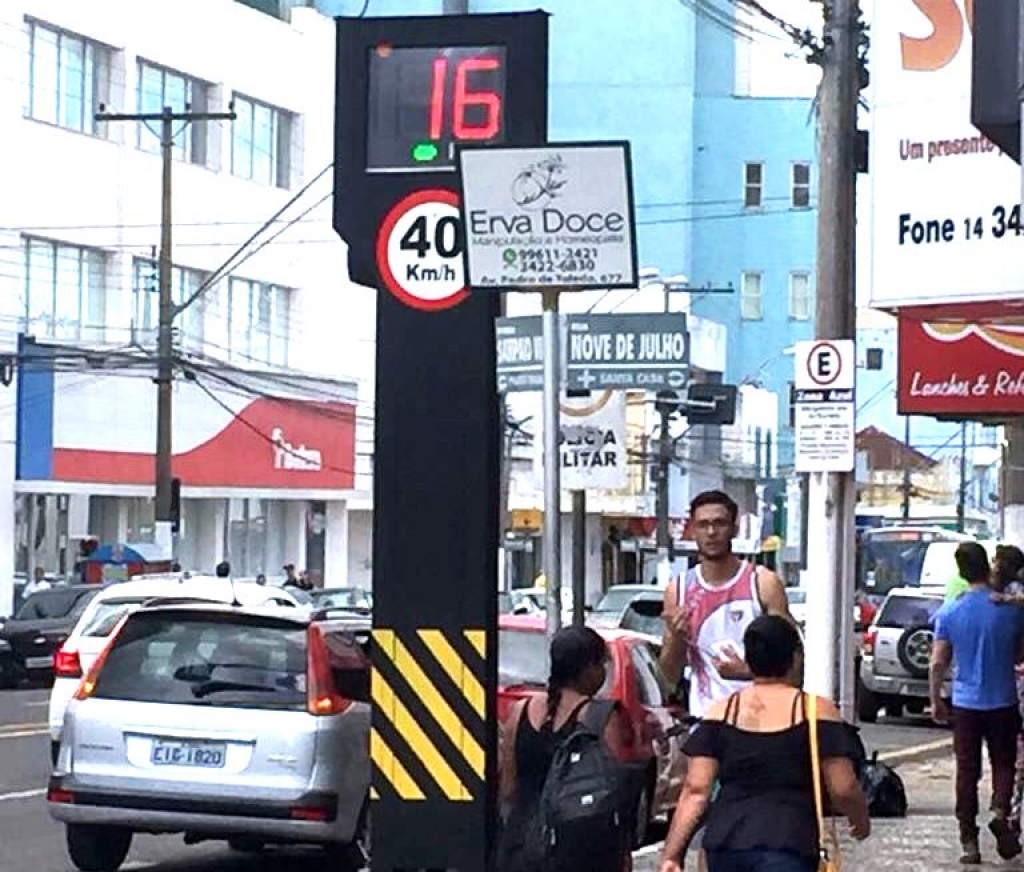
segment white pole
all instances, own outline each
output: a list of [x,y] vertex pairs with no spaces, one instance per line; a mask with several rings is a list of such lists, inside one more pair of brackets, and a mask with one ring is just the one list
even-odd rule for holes
[[559,294],[558,289],[544,289],[543,294],[543,421],[544,443],[543,459],[544,479],[543,570],[546,580],[546,627],[549,638],[561,628],[561,581],[560,452],[559,448],[560,426],[560,331],[558,318]]
[[830,699],[835,699],[836,681],[836,656],[840,632],[836,625],[837,611],[837,587],[834,575],[841,543],[833,533],[832,515],[839,507],[830,504],[829,472],[809,474],[808,491],[807,563],[806,577],[807,599],[807,615],[805,631],[805,690]]

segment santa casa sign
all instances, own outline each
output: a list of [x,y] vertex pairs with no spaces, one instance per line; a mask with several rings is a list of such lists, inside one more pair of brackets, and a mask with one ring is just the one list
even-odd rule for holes
[[899,411],[903,414],[970,416],[1020,415],[1024,412],[1024,324],[969,323],[953,322],[932,323],[901,317],[899,321]]

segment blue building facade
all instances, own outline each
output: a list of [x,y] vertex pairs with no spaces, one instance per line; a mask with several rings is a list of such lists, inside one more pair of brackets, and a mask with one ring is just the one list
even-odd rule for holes
[[[551,140],[629,139],[632,149],[640,264],[668,275],[687,275],[692,287],[733,288],[732,293],[691,293],[693,313],[728,326],[726,382],[757,384],[778,393],[785,426],[793,359],[783,353],[795,341],[812,337],[815,228],[814,120],[810,100],[737,96],[737,34],[727,22],[681,0],[546,0],[542,7],[551,13],[549,131]],[[451,0],[369,0],[366,15],[436,14],[460,8]],[[536,3],[519,0],[469,0],[463,5],[474,14],[536,9]],[[317,6],[328,15],[357,15],[363,10],[363,0],[318,0]],[[776,457],[780,471],[792,462],[792,430],[782,430]]]
[[[727,38],[711,20],[698,18],[698,67],[694,136],[691,286],[719,289],[703,295],[695,290],[692,304],[694,313],[726,324],[728,333],[726,381],[759,385],[779,395],[781,416],[777,454],[779,472],[785,472],[793,463],[793,431],[788,425],[789,385],[793,378],[793,357],[785,352],[794,342],[813,338],[816,223],[815,120],[809,98],[748,97],[737,93],[737,40]],[[720,292],[731,284],[732,293]]]

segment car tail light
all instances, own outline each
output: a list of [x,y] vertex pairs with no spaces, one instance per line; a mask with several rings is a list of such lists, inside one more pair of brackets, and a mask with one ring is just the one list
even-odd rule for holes
[[95,690],[97,680],[101,670],[109,654],[116,642],[128,618],[127,614],[121,618],[111,634],[106,644],[80,683],[74,696],[75,700],[83,700],[89,698]]
[[862,645],[863,654],[870,656],[874,656],[877,631],[874,629],[870,629],[864,633]]
[[290,808],[290,815],[291,819],[296,820],[314,822],[326,822],[331,820],[332,816],[329,809],[322,807],[306,807],[298,806]]
[[74,804],[74,794],[69,790],[58,788],[50,788],[47,793],[47,799],[49,802],[63,804]]
[[58,677],[69,678],[81,678],[83,675],[79,653],[77,650],[69,649],[64,645],[56,652],[54,664],[55,675]]
[[328,650],[320,627],[312,623],[307,629],[307,709],[310,714],[316,716],[327,716],[341,713],[351,705],[351,701],[343,697],[337,692],[332,675]]

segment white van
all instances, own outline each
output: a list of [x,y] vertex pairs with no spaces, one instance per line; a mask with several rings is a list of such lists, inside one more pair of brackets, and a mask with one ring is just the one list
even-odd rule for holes
[[[955,553],[960,542],[933,542],[927,546],[922,563],[920,578],[920,587],[945,588],[948,582],[958,574],[955,558]],[[979,543],[985,547],[989,560],[993,560],[998,542],[994,540],[986,540]]]

